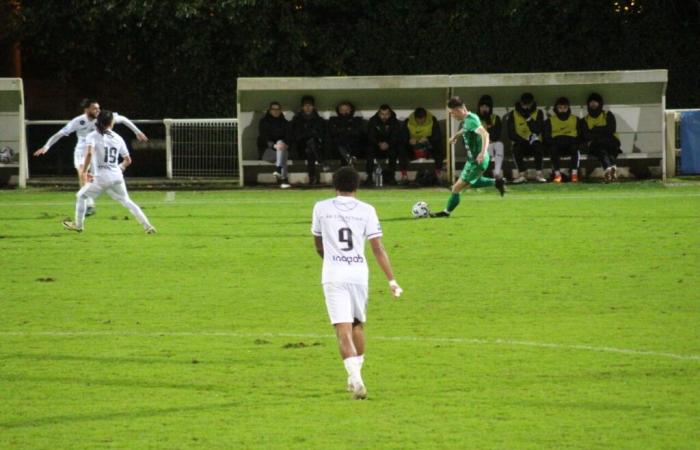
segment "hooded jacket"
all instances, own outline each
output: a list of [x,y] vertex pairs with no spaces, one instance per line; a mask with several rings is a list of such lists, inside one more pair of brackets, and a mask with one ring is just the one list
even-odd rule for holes
[[[493,102],[491,96],[485,95],[481,97],[478,103],[476,112],[478,115],[482,124],[489,134],[489,141],[494,142],[501,141],[502,129],[502,122],[500,117],[493,113]],[[480,113],[482,104],[489,107],[489,112],[483,115]]]
[[586,141],[609,141],[612,139],[619,141],[616,134],[616,120],[614,114],[608,111],[603,110],[604,103],[602,98],[599,94],[593,93],[588,98],[587,104],[594,100],[599,103],[599,107],[593,111],[588,105],[588,114],[583,120],[583,136]]

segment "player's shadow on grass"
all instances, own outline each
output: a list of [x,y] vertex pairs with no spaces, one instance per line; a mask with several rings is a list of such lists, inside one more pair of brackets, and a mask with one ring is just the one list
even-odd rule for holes
[[239,404],[232,402],[218,404],[160,408],[154,408],[126,411],[118,411],[102,413],[86,414],[60,415],[0,422],[0,430],[5,429],[31,428],[59,424],[76,423],[94,421],[105,421],[121,419],[131,420],[136,419],[162,416],[192,412],[211,411],[221,409],[227,409],[236,408]]

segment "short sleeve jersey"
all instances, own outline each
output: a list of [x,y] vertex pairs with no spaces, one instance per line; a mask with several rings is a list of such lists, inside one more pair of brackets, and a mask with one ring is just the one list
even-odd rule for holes
[[353,197],[343,196],[317,202],[313,210],[311,233],[315,236],[322,237],[324,254],[322,276],[322,283],[350,283],[364,285],[368,285],[368,268],[364,252],[366,240],[381,237],[383,233],[374,207]]
[[96,166],[96,173],[98,177],[101,174],[117,174],[121,175],[121,170],[118,165],[120,155],[122,158],[130,155],[124,141],[119,134],[113,131],[108,131],[101,135],[98,131],[94,131],[87,136],[85,143],[93,148],[92,165]]
[[481,151],[482,145],[482,138],[476,131],[481,125],[479,117],[474,112],[469,112],[462,122],[462,135],[465,146],[467,149],[467,153],[469,161],[474,161]]

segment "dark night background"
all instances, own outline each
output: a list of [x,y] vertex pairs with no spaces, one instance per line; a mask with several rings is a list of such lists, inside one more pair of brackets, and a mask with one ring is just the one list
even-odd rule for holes
[[266,0],[175,1],[147,0],[84,0],[62,1],[32,0],[0,0],[1,77],[21,74],[25,81],[28,119],[69,118],[79,113],[78,100],[86,96],[97,97],[103,104],[135,118],[234,116],[236,79],[240,76],[311,76],[533,72],[647,69],[669,69],[668,108],[697,107],[700,103],[698,72],[700,65],[700,0],[483,0],[461,1],[439,0]]

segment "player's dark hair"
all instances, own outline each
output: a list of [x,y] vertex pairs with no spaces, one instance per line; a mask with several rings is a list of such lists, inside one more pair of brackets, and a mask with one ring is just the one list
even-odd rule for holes
[[97,131],[101,134],[109,133],[108,127],[112,124],[113,118],[113,113],[108,110],[101,110],[97,118],[95,124]]
[[450,109],[459,108],[464,106],[464,103],[460,96],[454,96],[449,99],[447,103],[447,107]]
[[391,107],[387,104],[381,104],[379,108],[380,111],[384,111],[391,110]]
[[427,112],[424,107],[419,107],[415,109],[414,114],[414,118],[419,119],[424,118],[427,116]]
[[92,98],[83,98],[80,102],[80,107],[83,109],[88,108],[91,104],[96,103],[98,101]]
[[274,106],[278,106],[281,110],[281,106],[280,102],[276,101],[269,102],[268,109],[270,109]]
[[336,191],[341,192],[348,192],[348,193],[357,191],[359,183],[359,174],[354,168],[346,166],[339,169],[333,174],[333,185]]

